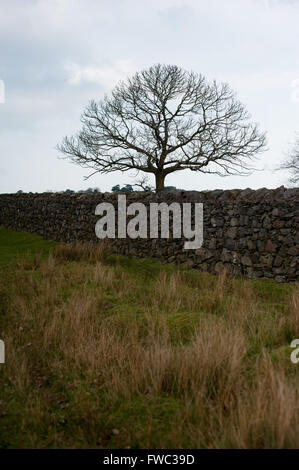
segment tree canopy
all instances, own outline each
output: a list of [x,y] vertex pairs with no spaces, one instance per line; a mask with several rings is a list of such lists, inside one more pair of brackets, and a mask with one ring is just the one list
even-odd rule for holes
[[289,182],[292,184],[298,184],[299,180],[299,134],[298,137],[293,149],[285,160],[280,166],[279,169],[285,169],[289,171],[290,173]]
[[185,170],[221,175],[248,175],[253,171],[252,160],[256,154],[265,149],[266,141],[265,133],[261,132],[257,124],[251,123],[248,112],[227,84],[208,83],[205,77],[185,70],[175,65],[164,65],[158,64],[135,74],[125,82],[120,82],[111,93],[98,102],[91,100],[81,116],[82,128],[76,135],[64,138],[58,148],[65,156],[75,163],[94,171],[90,174],[134,170],[155,176],[156,191],[163,190],[166,176],[174,172]]

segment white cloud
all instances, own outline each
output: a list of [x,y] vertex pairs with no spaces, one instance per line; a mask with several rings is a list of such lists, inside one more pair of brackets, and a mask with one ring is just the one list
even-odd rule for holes
[[68,73],[68,83],[72,85],[78,85],[84,82],[90,82],[97,83],[105,89],[112,89],[118,81],[125,79],[136,71],[138,65],[133,60],[129,59],[119,60],[111,64],[99,66],[87,65],[89,66],[82,66],[76,63],[68,63],[65,67]]

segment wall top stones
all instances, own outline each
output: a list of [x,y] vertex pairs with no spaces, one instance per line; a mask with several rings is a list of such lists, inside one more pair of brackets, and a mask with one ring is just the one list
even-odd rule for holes
[[46,198],[63,200],[64,199],[89,201],[100,200],[115,200],[119,194],[126,194],[128,200],[149,200],[153,201],[162,200],[175,200],[179,201],[186,198],[188,201],[199,202],[221,200],[225,201],[246,202],[256,203],[265,201],[269,202],[274,201],[299,201],[299,188],[287,188],[282,186],[274,189],[261,188],[257,190],[249,189],[251,188],[243,189],[222,190],[220,189],[203,191],[169,190],[158,193],[147,192],[119,193],[112,193],[108,192],[100,193],[54,193],[50,192],[40,193],[36,193],[0,194],[0,199],[6,197],[40,199]]

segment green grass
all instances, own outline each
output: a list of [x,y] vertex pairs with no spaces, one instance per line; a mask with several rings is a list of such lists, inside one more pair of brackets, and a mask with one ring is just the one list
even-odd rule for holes
[[298,447],[299,425],[299,368],[290,362],[290,341],[299,336],[298,286],[294,284],[278,284],[268,280],[230,279],[148,259],[139,259],[94,252],[90,246],[66,247],[43,239],[39,236],[0,228],[0,337],[6,344],[6,363],[0,367],[0,447],[8,448],[121,448]]
[[15,232],[6,228],[0,227],[0,267],[2,268],[9,265],[11,263],[16,263],[20,258],[25,256],[28,259],[33,259],[36,254],[41,254],[41,256],[46,256],[49,252],[49,250],[55,246],[55,242],[44,240],[41,236],[24,232]]

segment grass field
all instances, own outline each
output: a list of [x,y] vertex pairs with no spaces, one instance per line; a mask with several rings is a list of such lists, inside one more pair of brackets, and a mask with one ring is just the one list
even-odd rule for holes
[[290,361],[290,342],[299,336],[299,286],[292,284],[279,284],[266,280],[231,279],[223,275],[217,277],[181,266],[165,265],[150,259],[142,260],[109,255],[104,245],[94,248],[89,245],[67,246],[45,241],[35,235],[12,232],[1,228],[0,233],[0,338],[6,342],[6,364],[0,364],[0,445],[4,448],[280,448],[299,447],[299,365]]

